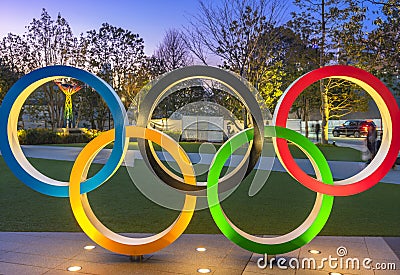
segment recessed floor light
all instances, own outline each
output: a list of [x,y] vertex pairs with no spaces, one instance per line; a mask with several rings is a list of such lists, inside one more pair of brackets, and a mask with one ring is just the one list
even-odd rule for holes
[[80,266],[71,266],[66,269],[71,272],[75,272],[80,270],[83,268]]
[[95,246],[93,245],[88,245],[83,248],[86,250],[91,250],[95,248]]
[[212,271],[210,269],[206,268],[200,268],[202,269],[198,269],[197,272],[202,273],[209,273]]
[[196,247],[196,251],[201,252],[203,252],[207,250],[206,248],[202,247],[198,247],[197,249]]
[[314,254],[321,254],[321,251],[313,249],[312,250],[308,250],[309,253]]

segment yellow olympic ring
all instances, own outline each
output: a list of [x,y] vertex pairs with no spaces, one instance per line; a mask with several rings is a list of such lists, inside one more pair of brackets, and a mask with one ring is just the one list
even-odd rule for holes
[[[74,215],[78,223],[82,229],[94,242],[111,251],[122,254],[131,255],[140,255],[152,253],[161,249],[169,245],[173,242],[184,232],[190,221],[193,215],[196,203],[196,196],[185,195],[185,200],[183,208],[180,214],[173,224],[163,231],[150,237],[140,238],[130,238],[116,233],[110,230],[98,220],[91,208],[86,194],[80,194],[81,183],[86,179],[89,168],[93,160],[99,151],[114,140],[114,129],[103,133],[85,146],[77,158],[71,172],[69,190],[71,207]],[[126,136],[131,137],[147,139],[158,144],[168,151],[176,161],[183,175],[185,184],[196,185],[196,181],[195,176],[191,162],[185,152],[176,141],[159,131],[152,129],[133,126],[126,126]]]

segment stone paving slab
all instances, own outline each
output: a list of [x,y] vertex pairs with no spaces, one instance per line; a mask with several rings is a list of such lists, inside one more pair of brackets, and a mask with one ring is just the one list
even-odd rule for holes
[[391,248],[397,256],[399,259],[400,257],[400,238],[396,237],[385,237],[384,239],[386,242]]
[[[400,250],[400,237],[385,238],[377,237],[332,237],[320,236],[298,250],[274,257],[275,261],[284,259],[287,269],[279,268],[276,264],[262,269],[256,263],[264,256],[249,252],[233,244],[222,235],[198,234],[184,234],[175,242],[166,248],[150,255],[145,255],[141,262],[132,262],[130,257],[113,253],[97,246],[92,250],[84,250],[85,245],[96,245],[83,233],[43,232],[0,232],[0,274],[72,274],[66,270],[71,266],[79,266],[83,268],[77,274],[199,274],[198,269],[203,268],[210,269],[210,274],[269,274],[320,275],[332,272],[339,272],[343,274],[364,274],[383,275],[400,274],[400,260],[394,251]],[[357,258],[361,261],[365,258],[371,258],[373,264],[394,264],[397,270],[366,270],[361,266],[361,270],[330,267],[327,262],[322,266],[323,259],[331,257],[342,259],[344,264],[348,258]],[[338,257],[337,250],[339,246],[346,247],[346,256]],[[306,266],[311,258],[316,262],[316,267]],[[196,247],[206,247],[206,252],[197,252]],[[295,266],[297,261],[300,265],[299,269],[291,268],[289,262]],[[310,254],[311,249],[319,250],[321,254]],[[126,234],[131,237],[143,236],[143,234]],[[305,264],[305,269],[300,267],[303,260]]]

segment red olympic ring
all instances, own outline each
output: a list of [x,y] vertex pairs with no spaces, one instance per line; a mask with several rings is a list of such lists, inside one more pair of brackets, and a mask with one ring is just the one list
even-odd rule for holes
[[347,180],[337,181],[332,185],[327,185],[308,175],[298,166],[290,152],[287,141],[280,138],[274,138],[274,145],[278,156],[286,170],[299,182],[313,191],[329,195],[340,196],[347,196],[360,193],[376,185],[388,172],[397,158],[400,147],[400,112],[396,101],[389,89],[376,77],[369,73],[361,69],[348,66],[326,66],[310,72],[297,79],[285,92],[278,103],[274,115],[274,125],[282,127],[286,127],[287,119],[292,105],[301,92],[315,82],[325,78],[338,78],[347,80],[359,85],[370,94],[376,103],[380,111],[384,127],[383,138],[381,147],[378,153],[369,166],[362,171]]

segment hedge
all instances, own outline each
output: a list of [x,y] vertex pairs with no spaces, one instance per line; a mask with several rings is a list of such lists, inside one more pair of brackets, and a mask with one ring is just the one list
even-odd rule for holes
[[35,128],[37,129],[18,130],[18,135],[19,143],[23,145],[51,144],[56,144],[79,143],[87,143],[92,139],[100,134],[100,132],[96,130],[86,130],[85,128],[82,134],[77,134],[71,135],[53,131],[53,130],[41,128]]

